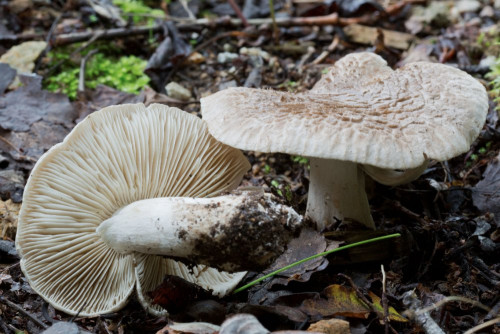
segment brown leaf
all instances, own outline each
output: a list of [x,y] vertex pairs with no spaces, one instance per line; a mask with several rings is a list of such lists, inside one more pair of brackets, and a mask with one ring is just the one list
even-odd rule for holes
[[323,291],[327,298],[326,300],[321,298],[305,300],[302,305],[301,309],[309,315],[320,315],[324,317],[338,315],[354,318],[359,318],[364,319],[368,317],[370,312],[370,307],[358,298],[355,291],[349,288],[339,285],[330,285]]
[[[301,309],[308,314],[314,316],[320,315],[324,317],[336,315],[341,316],[364,319],[368,317],[371,312],[372,308],[359,298],[353,289],[339,285],[334,284],[327,287],[323,292],[327,299],[321,299],[317,298],[306,300],[302,304]],[[368,293],[372,300],[372,306],[379,314],[383,314],[383,308],[380,302],[382,300],[378,296],[371,292]],[[389,307],[389,317],[391,321],[405,322],[408,320],[398,314],[394,308]]]

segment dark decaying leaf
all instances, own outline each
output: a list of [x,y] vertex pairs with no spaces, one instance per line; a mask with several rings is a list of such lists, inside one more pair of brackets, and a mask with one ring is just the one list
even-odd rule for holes
[[[268,0],[245,0],[242,11],[244,16],[249,19],[250,18],[264,17],[268,17],[270,13],[270,8]],[[274,0],[274,7],[275,11],[280,10],[283,6],[281,2]]]
[[68,97],[64,94],[52,93],[41,89],[41,77],[37,76],[30,77],[26,76],[20,76],[23,86],[0,97],[0,125],[2,129],[16,131],[29,131],[32,124],[38,121],[43,120],[51,123],[64,125],[70,129],[73,125],[73,121],[76,117],[72,106],[69,101]]
[[338,3],[340,15],[345,17],[358,16],[376,11],[385,12],[384,8],[375,0],[337,0],[336,2]]
[[14,203],[18,203],[22,201],[22,197],[24,188],[24,184],[25,182],[23,173],[12,169],[6,170],[0,170],[0,197],[2,200],[11,199]]
[[[380,297],[369,291],[369,295],[372,300],[372,307],[368,305],[358,297],[355,291],[351,288],[350,288],[335,284],[327,287],[323,292],[327,299],[320,298],[316,298],[305,300],[302,305],[301,310],[311,316],[316,317],[343,316],[351,318],[359,318],[363,319],[367,318],[372,311],[372,308],[379,314],[383,314],[383,309]],[[407,319],[398,314],[394,308],[389,307],[389,317],[391,321],[406,322]]]
[[153,299],[153,303],[159,305],[173,313],[181,312],[189,305],[198,300],[211,298],[211,294],[199,286],[189,282],[177,276],[170,275],[166,275],[162,284],[153,291],[149,293],[150,297]]
[[15,261],[13,260],[18,260],[19,258],[17,251],[15,247],[15,243],[12,241],[4,240],[0,240],[0,257],[1,263],[5,263]]
[[183,61],[188,57],[192,50],[191,45],[181,37],[175,25],[171,22],[165,22],[163,28],[165,37],[148,61],[145,72],[151,79],[153,85],[156,90],[162,93],[165,93],[165,85],[171,69],[176,66],[180,66]]
[[473,202],[476,207],[484,213],[489,212],[494,214],[494,218],[498,228],[500,225],[500,154],[495,159],[490,162],[483,175],[483,179],[479,182],[476,185],[473,189],[472,196]]
[[16,75],[17,71],[9,66],[8,64],[4,63],[0,63],[0,94],[3,94],[4,92],[10,84],[14,79]]
[[[268,273],[284,267],[292,263],[325,251],[327,247],[327,242],[323,235],[315,230],[303,229],[299,237],[291,241],[285,253],[281,255],[265,273]],[[279,273],[279,276],[290,277],[294,276],[292,279],[303,281],[300,276],[309,271],[317,269],[324,261],[328,261],[324,257],[320,257],[301,264]]]

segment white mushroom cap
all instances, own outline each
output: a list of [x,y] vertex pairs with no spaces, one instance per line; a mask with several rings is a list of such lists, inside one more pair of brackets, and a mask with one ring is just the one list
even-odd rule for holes
[[[467,151],[484,124],[488,108],[488,98],[485,88],[467,73],[446,65],[420,62],[412,63],[393,71],[380,56],[370,53],[348,54],[336,63],[309,92],[296,94],[269,90],[245,88],[230,88],[201,99],[202,114],[211,134],[221,142],[240,149],[301,155],[311,158],[310,182],[306,215],[315,221],[319,230],[338,219],[351,218],[371,228],[375,226],[370,214],[369,205],[364,189],[364,176],[357,164],[363,164],[365,172],[376,180],[389,185],[395,185],[413,180],[425,169],[428,159],[445,160]],[[401,169],[405,172],[384,171],[385,169]]]
[[[224,292],[239,281],[241,274],[230,275],[209,270],[194,278],[185,266],[153,255],[145,256],[119,254],[107,246],[96,233],[96,228],[121,208],[133,202],[148,198],[178,196],[195,197],[213,196],[236,187],[250,165],[240,152],[218,142],[208,133],[205,123],[196,117],[178,109],[154,104],[147,108],[141,104],[108,107],[92,114],[73,129],[63,142],[50,149],[35,165],[25,189],[15,245],[21,257],[21,267],[32,288],[57,309],[68,313],[89,316],[116,311],[124,305],[138,283],[145,292],[158,284],[166,273],[172,272],[200,284],[209,274],[214,275],[207,284],[216,283],[222,285],[211,289]],[[162,263],[161,269],[156,267],[157,261]]]
[[338,61],[310,92],[299,94],[268,90],[245,88],[230,88],[201,99],[202,113],[212,135],[222,142],[241,149],[265,152],[279,152],[319,158],[341,160],[393,169],[405,169],[419,167],[428,159],[445,160],[467,151],[484,124],[488,108],[487,91],[478,81],[466,73],[446,65],[420,62],[412,63],[393,71],[380,56],[372,53],[357,53],[348,55]]

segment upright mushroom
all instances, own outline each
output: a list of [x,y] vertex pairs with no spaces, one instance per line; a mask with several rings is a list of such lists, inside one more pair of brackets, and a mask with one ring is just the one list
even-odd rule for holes
[[[204,123],[200,119],[181,110],[160,105],[152,105],[147,108],[141,104],[108,107],[92,114],[74,128],[64,141],[50,149],[36,164],[26,186],[18,226],[16,246],[21,258],[21,267],[32,288],[54,307],[67,313],[89,316],[112,312],[122,307],[133,291],[137,290],[140,300],[147,309],[158,314],[166,312],[151,303],[145,292],[152,290],[162,282],[165,274],[178,275],[207,289],[218,295],[224,295],[238,283],[245,273],[230,274],[200,265],[190,268],[181,263],[163,257],[151,250],[145,254],[126,249],[115,250],[103,240],[97,230],[101,223],[124,214],[129,204],[148,203],[172,197],[212,197],[237,186],[249,165],[241,152],[218,142],[209,134]],[[161,224],[160,219],[152,218],[155,214],[146,212],[133,223],[151,230],[151,224]],[[178,199],[175,205],[183,205]],[[161,230],[164,226],[154,225]]]
[[364,187],[364,171],[379,182],[392,185],[408,182],[418,177],[425,168],[428,159],[445,160],[467,151],[484,124],[488,107],[488,100],[485,88],[476,80],[465,72],[446,65],[422,62],[412,63],[393,71],[381,57],[375,54],[362,52],[348,55],[337,62],[319,81],[310,92],[296,94],[269,90],[245,88],[230,88],[201,99],[202,114],[210,132],[219,141],[237,148],[265,152],[279,152],[310,157],[311,168],[307,215],[315,221],[319,230],[339,219],[355,219],[370,228],[375,228]]

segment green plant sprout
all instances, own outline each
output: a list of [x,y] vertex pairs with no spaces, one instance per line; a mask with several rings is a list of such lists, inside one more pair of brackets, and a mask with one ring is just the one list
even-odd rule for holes
[[153,9],[146,5],[142,1],[134,0],[112,0],[113,4],[120,8],[122,12],[125,19],[130,16],[135,24],[142,24],[153,25],[155,19],[165,19],[166,17],[164,12],[160,9]]
[[[136,94],[140,92],[143,87],[149,83],[149,77],[144,74],[144,69],[147,63],[146,61],[135,56],[123,56],[116,59],[112,57],[108,57],[100,52],[89,60],[86,67],[85,79],[85,83],[88,88],[94,89],[97,85],[102,84],[130,93]],[[50,91],[61,92],[67,95],[70,99],[74,100],[77,94],[78,84],[79,66],[75,64],[69,65],[60,73],[46,79],[46,89]],[[57,54],[53,59],[63,59],[69,55]]]
[[283,197],[289,202],[291,201],[293,196],[292,193],[290,186],[287,183],[284,187],[284,189],[285,193],[283,195],[282,187],[279,182],[278,180],[274,179],[271,182],[271,186],[275,189],[276,193],[281,197]]
[[291,159],[293,162],[298,163],[302,165],[308,164],[309,163],[309,159],[301,156],[292,156]]
[[319,257],[328,255],[336,252],[366,244],[402,236],[398,233],[388,235],[357,242],[347,245],[339,247],[335,249],[320,253],[314,255],[298,261],[274,271],[255,280],[235,290],[232,294],[235,294],[245,290],[258,283],[266,279],[291,268],[306,262]]

